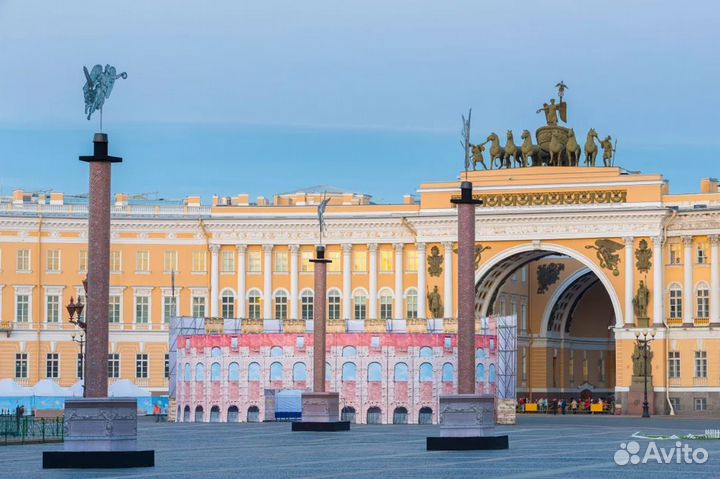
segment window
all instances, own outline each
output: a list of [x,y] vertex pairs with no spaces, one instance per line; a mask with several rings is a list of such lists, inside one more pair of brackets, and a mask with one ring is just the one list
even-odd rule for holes
[[82,322],[86,320],[87,310],[87,298],[85,294],[78,294],[78,297],[76,303],[81,303],[85,306],[82,311],[79,318]]
[[257,290],[252,290],[248,296],[248,318],[254,320],[261,319],[261,296]]
[[583,351],[582,368],[582,373],[583,379],[586,383],[587,382],[589,378],[589,373],[588,362],[587,351]]
[[697,411],[705,411],[707,408],[707,400],[705,397],[697,398],[698,397],[694,398],[694,410]]
[[60,295],[46,295],[46,321],[49,323],[58,323],[60,320]]
[[680,405],[680,398],[676,397],[670,397],[669,400],[670,403],[674,412],[677,412],[681,410]]
[[110,269],[111,273],[122,273],[122,256],[121,251],[117,251],[113,250],[115,251],[111,251],[110,258]]
[[357,366],[352,362],[347,362],[342,365],[341,380],[344,381],[356,381],[357,377]]
[[248,369],[248,381],[260,381],[260,367],[259,363],[255,362],[253,362],[249,364]]
[[195,318],[204,318],[206,309],[206,298],[204,297],[192,296],[192,316]]
[[234,293],[228,290],[224,290],[221,296],[221,312],[222,318],[227,319],[233,319],[235,316],[235,300]]
[[355,347],[351,346],[346,346],[342,348],[342,357],[357,357],[357,350]]
[[78,379],[83,379],[84,365],[84,359],[82,354],[78,353],[77,358],[77,368],[76,375]]
[[46,378],[57,379],[59,376],[59,353],[47,353],[46,358]]
[[668,351],[668,366],[669,378],[677,379],[680,378],[680,351]]
[[120,355],[117,353],[112,353],[108,355],[108,378],[120,378]]
[[395,363],[394,370],[394,382],[407,382],[409,379],[409,369],[407,364],[403,362]]
[[674,265],[678,265],[682,263],[682,258],[681,245],[678,243],[670,243],[669,246],[669,264]]
[[522,283],[526,283],[527,281],[527,266],[523,266],[521,269],[521,281]]
[[15,320],[18,322],[29,322],[29,314],[30,300],[29,295],[25,294],[17,294],[16,297],[16,316]]
[[165,323],[169,323],[171,319],[176,316],[177,309],[176,306],[176,298],[172,296],[163,296],[163,318]]
[[355,251],[354,254],[353,267],[353,271],[358,272],[367,272],[367,253],[364,251]]
[[270,367],[270,381],[282,381],[283,379],[284,373],[282,364],[278,362],[273,362]]
[[301,251],[301,272],[310,272],[314,271],[314,264],[309,260],[313,258],[313,253],[310,251]]
[[293,364],[293,372],[292,370],[293,377],[293,381],[297,382],[302,381],[307,381],[307,369],[305,363],[301,362]]
[[605,353],[604,351],[600,351],[599,368],[599,375],[600,382],[604,383],[606,380],[606,362]]
[[328,253],[328,258],[331,262],[328,264],[327,271],[330,272],[340,272],[342,268],[341,253],[333,251]]
[[150,254],[148,250],[136,251],[136,272],[141,273],[148,273],[150,270]]
[[517,276],[517,272],[514,272],[511,276],[511,280],[513,283],[517,283],[518,278]]
[[283,251],[275,251],[275,272],[284,273],[288,272],[288,256],[287,252]]
[[418,261],[419,255],[417,250],[413,251],[406,251],[406,272],[418,272]]
[[392,295],[386,291],[382,291],[380,297],[380,320],[388,320],[392,319],[392,315],[393,301]]
[[304,291],[301,296],[301,319],[306,320],[313,320],[313,293],[310,291]]
[[524,302],[521,305],[521,331],[526,333],[527,329],[527,306]]
[[488,382],[493,385],[496,381],[496,367],[494,364],[490,364],[488,370],[489,368],[489,377]]
[[341,319],[341,299],[340,292],[336,289],[331,289],[328,295],[328,319],[333,320],[337,320]]
[[517,304],[514,298],[511,301],[511,316],[517,318]]
[[521,379],[522,383],[526,383],[527,381],[527,348],[522,347],[521,366]]
[[239,382],[240,380],[240,368],[238,363],[237,362],[233,362],[229,364],[228,369],[228,380],[232,382]]
[[696,294],[696,318],[709,318],[709,290],[706,284],[702,283],[698,287]]
[[707,378],[707,351],[695,351],[695,378]]
[[150,299],[148,296],[136,296],[135,300],[136,304],[135,313],[135,322],[138,324],[145,324],[149,323]]
[[53,249],[47,251],[46,265],[47,272],[52,273],[56,273],[60,272],[61,268],[61,257],[60,250]]
[[570,350],[569,354],[568,365],[568,374],[569,380],[571,384],[574,383],[574,351]]
[[220,271],[223,273],[234,273],[235,269],[235,255],[234,251],[230,250],[225,250],[221,252],[221,258]]
[[169,353],[165,353],[164,356],[164,377],[165,379],[169,379],[170,375],[170,357]]
[[288,315],[288,296],[286,292],[282,290],[275,293],[275,320],[286,320]]
[[80,250],[79,253],[78,267],[78,271],[81,273],[87,273],[88,263],[88,251],[86,250]]
[[378,382],[382,381],[382,369],[380,363],[375,362],[368,364],[368,382]]
[[249,273],[257,273],[261,272],[261,257],[260,252],[256,251],[252,251],[248,253],[247,269]]
[[30,272],[31,268],[31,253],[29,249],[22,249],[17,251],[17,268],[16,268],[18,272]]
[[367,297],[364,291],[357,291],[354,296],[354,320],[366,320],[367,301]]
[[177,266],[178,262],[178,256],[177,251],[164,251],[163,271],[166,273],[170,273],[178,270]]
[[393,272],[393,250],[380,250],[380,271],[384,273]]
[[416,319],[418,316],[418,295],[417,291],[413,288],[408,290],[406,298],[407,319]]
[[698,243],[696,250],[696,260],[697,264],[707,264],[708,260],[707,247],[707,243]]
[[215,382],[221,380],[221,366],[219,363],[215,362],[211,364],[211,381]]
[[28,379],[28,353],[16,353],[15,358],[15,379]]
[[682,291],[679,285],[672,285],[669,292],[670,310],[670,319],[678,319],[682,318]]
[[442,369],[442,381],[445,382],[450,382],[454,381],[454,366],[450,363],[444,363]]
[[120,323],[121,321],[120,306],[121,308],[121,296],[117,295],[110,295],[109,298],[108,309],[109,307],[108,316],[109,323]]
[[207,272],[206,261],[207,256],[206,251],[192,251],[192,263],[191,268],[193,273],[203,273]]
[[419,372],[419,382],[433,382],[433,369],[431,363],[425,362],[420,365]]
[[144,353],[139,353],[141,354],[136,354],[136,378],[141,379],[148,378],[148,354]]

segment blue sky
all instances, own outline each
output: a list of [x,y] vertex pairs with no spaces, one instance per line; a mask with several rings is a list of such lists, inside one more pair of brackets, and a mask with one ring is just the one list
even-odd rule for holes
[[105,110],[105,129],[110,135],[112,151],[126,160],[115,169],[114,190],[133,193],[158,191],[162,197],[246,193],[268,195],[316,184],[331,184],[372,194],[376,201],[397,202],[421,182],[454,179],[463,165],[459,144],[460,114],[473,107],[473,141],[479,141],[494,132],[535,130],[543,121],[534,111],[555,92],[553,85],[562,78],[568,85],[569,123],[582,139],[589,126],[618,139],[618,164],[632,170],[665,174],[673,192],[696,191],[702,177],[717,176],[720,145],[717,133],[720,104],[720,59],[717,50],[720,9],[716,2],[636,1],[581,2],[575,1],[271,1],[72,1],[0,0],[0,194],[16,188],[85,192],[87,167],[76,156],[88,153],[97,123],[83,118],[82,66],[108,62],[129,75],[118,82]]

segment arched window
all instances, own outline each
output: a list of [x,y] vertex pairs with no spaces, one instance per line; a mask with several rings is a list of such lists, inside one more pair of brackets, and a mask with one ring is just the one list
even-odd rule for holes
[[349,406],[346,406],[342,408],[341,413],[341,421],[347,421],[354,424],[356,420],[355,416],[356,412],[354,408]]
[[282,381],[283,379],[283,368],[282,364],[278,362],[275,362],[271,364],[270,369],[270,380],[273,381]]
[[355,357],[357,356],[357,352],[355,347],[351,346],[344,346],[342,350],[342,356],[345,357]]
[[211,357],[216,358],[222,357],[222,352],[221,348],[217,347],[213,347],[211,350]]
[[221,314],[224,319],[233,319],[235,316],[235,298],[234,293],[230,290],[223,290],[221,297]]
[[357,368],[354,362],[345,362],[342,367],[342,381],[356,381],[357,372]]
[[406,363],[400,362],[395,364],[394,371],[394,382],[408,382],[408,367]]
[[301,318],[304,320],[313,320],[313,295],[312,291],[307,290],[302,293],[301,298]]
[[211,381],[220,381],[221,379],[221,367],[220,363],[214,362],[211,366]]
[[476,370],[476,382],[484,382],[485,378],[485,369],[484,365],[481,363],[477,365]]
[[367,294],[364,289],[359,289],[355,291],[353,296],[354,308],[354,320],[365,320],[367,316]]
[[381,424],[381,417],[382,413],[380,407],[370,407],[367,412],[367,424]]
[[259,290],[254,289],[248,292],[248,318],[254,320],[261,319],[261,296]]
[[450,363],[445,363],[443,364],[442,373],[442,381],[445,382],[450,382],[454,381],[454,368],[452,364]]
[[698,284],[696,291],[696,318],[700,318],[704,319],[709,317],[709,289],[705,281]]
[[260,381],[261,379],[261,369],[259,363],[255,362],[253,362],[249,364],[248,369],[248,381]]
[[481,360],[485,358],[485,352],[483,348],[477,348],[476,351],[476,358],[477,360]]
[[185,406],[183,410],[183,422],[190,422],[191,416],[191,410],[189,405],[185,405]]
[[337,320],[341,319],[341,296],[340,292],[336,289],[331,289],[328,293],[328,319],[333,320]]
[[406,297],[406,310],[408,319],[416,319],[418,316],[418,293],[415,288],[411,288],[407,290]]
[[231,406],[228,408],[227,415],[227,422],[238,422],[239,418],[239,411],[237,406]]
[[192,380],[192,376],[191,365],[187,362],[184,367],[184,379],[187,383],[188,382]]
[[368,382],[382,382],[382,371],[380,363],[375,362],[368,364]]
[[489,368],[489,383],[493,384],[496,380],[496,368],[494,364],[490,364],[488,370]]
[[240,379],[240,370],[239,365],[237,362],[233,362],[229,364],[228,369],[228,381],[233,382],[238,382]]
[[326,381],[332,381],[333,376],[332,367],[330,363],[331,362],[326,362],[326,373],[325,377]]
[[259,408],[256,406],[251,406],[248,408],[247,417],[247,422],[259,422],[260,418],[259,417]]
[[210,416],[210,422],[220,422],[220,411],[219,406],[215,405],[211,407]]
[[425,362],[420,365],[419,372],[419,382],[433,382],[433,368],[431,363]]
[[670,307],[669,311],[671,319],[682,319],[682,288],[677,284],[671,284],[669,291],[669,299]]
[[203,364],[202,363],[198,363],[196,364],[195,373],[195,380],[198,381],[204,381],[205,379],[205,369]]
[[293,382],[306,381],[307,379],[307,369],[305,363],[301,362],[298,362],[293,365]]
[[385,289],[380,292],[380,320],[391,320],[393,314],[392,310],[393,304],[393,299],[392,292],[389,290]]
[[270,357],[283,357],[283,348],[279,346],[272,346],[270,350]]
[[393,424],[407,424],[408,420],[407,416],[409,411],[404,407],[399,407],[394,410],[393,415]]
[[425,425],[432,424],[432,409],[428,407],[422,407],[419,411],[418,425],[419,424]]
[[275,294],[274,298],[275,304],[275,320],[286,320],[288,316],[288,297],[287,293],[283,290],[278,290]]
[[204,420],[204,414],[203,407],[199,405],[195,407],[195,416],[194,421],[197,422],[203,422]]
[[430,347],[421,347],[419,351],[419,357],[424,358],[432,358],[433,354],[433,349]]

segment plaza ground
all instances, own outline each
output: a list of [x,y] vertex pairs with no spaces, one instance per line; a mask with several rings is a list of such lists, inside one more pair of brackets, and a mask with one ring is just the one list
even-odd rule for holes
[[[598,416],[523,416],[515,427],[498,427],[498,432],[510,434],[510,449],[505,451],[445,452],[425,452],[425,436],[439,434],[438,426],[354,425],[350,433],[291,433],[289,423],[239,424],[217,423],[155,423],[145,419],[140,420],[138,430],[140,446],[156,450],[156,467],[147,469],[66,471],[41,469],[42,450],[60,450],[62,444],[48,444],[0,447],[1,477],[17,479],[42,477],[75,478],[145,478],[160,477],[183,478],[335,478],[394,478],[597,477],[651,477],[655,479],[683,477],[718,477],[720,458],[720,440],[685,441],[693,447],[703,447],[709,451],[709,459],[704,465],[666,464],[615,465],[613,458],[621,443],[632,439],[631,434],[638,432],[653,434],[702,434],[706,428],[720,428],[720,420],[659,417],[646,420],[638,418]],[[671,448],[675,441],[656,441],[659,447]],[[639,440],[643,453],[647,440]]]

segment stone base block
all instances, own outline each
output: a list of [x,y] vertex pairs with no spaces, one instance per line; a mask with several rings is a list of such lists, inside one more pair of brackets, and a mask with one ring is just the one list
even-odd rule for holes
[[150,450],[146,451],[47,451],[43,452],[43,469],[76,468],[122,468],[145,467],[154,467],[155,463],[154,459],[154,451]]
[[504,425],[516,425],[516,401],[513,399],[497,399],[496,416],[496,423]]
[[335,392],[303,392],[301,396],[302,404],[302,422],[317,423],[330,423],[339,421],[339,393]]
[[495,399],[494,395],[456,394],[457,395],[440,396],[439,401],[440,423],[440,437],[482,437],[494,435],[495,421]]
[[[628,403],[626,408],[625,413],[629,415],[636,415],[638,416],[642,414],[644,398],[644,392],[640,391],[633,391],[631,390],[628,394]],[[648,392],[648,398],[649,410],[650,414],[654,414],[654,395],[651,389]]]
[[292,432],[301,431],[325,432],[350,431],[350,421],[318,422],[309,422],[304,421],[300,422],[292,422]]
[[509,448],[509,440],[507,435],[502,435],[498,436],[468,437],[430,437],[426,438],[426,450],[431,451],[449,451],[472,450],[500,450]]
[[64,451],[88,452],[105,451],[137,451],[137,399],[121,398],[83,398],[65,400],[64,423]]

